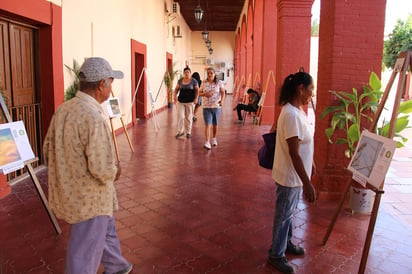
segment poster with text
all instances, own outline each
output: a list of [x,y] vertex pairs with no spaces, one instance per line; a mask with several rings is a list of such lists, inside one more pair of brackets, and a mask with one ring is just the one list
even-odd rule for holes
[[24,167],[24,162],[36,158],[31,147],[29,141],[23,121],[11,122],[13,123],[0,124],[0,172],[6,174],[16,170]]
[[359,141],[354,154],[349,164],[348,168],[353,174],[353,179],[364,186],[368,183],[378,188],[379,188],[385,177],[391,162],[396,146],[397,142],[391,139],[371,133],[366,130],[364,130]]

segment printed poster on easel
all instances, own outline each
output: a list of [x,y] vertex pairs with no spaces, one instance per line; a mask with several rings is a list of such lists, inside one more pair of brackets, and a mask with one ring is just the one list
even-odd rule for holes
[[115,118],[113,117],[120,118],[122,114],[123,113],[121,113],[119,101],[117,97],[113,97],[106,100],[106,104],[110,119],[111,118]]
[[374,134],[366,130],[365,129],[362,133],[353,157],[350,162],[348,168],[353,174],[353,179],[365,187],[367,182],[368,183],[379,189],[381,183],[384,181],[386,174],[391,162],[396,146],[397,142],[388,138]]
[[34,154],[29,141],[23,121],[13,122],[4,124],[0,124],[0,170],[3,174],[7,174],[16,170],[20,169],[24,167],[24,162],[35,158]]

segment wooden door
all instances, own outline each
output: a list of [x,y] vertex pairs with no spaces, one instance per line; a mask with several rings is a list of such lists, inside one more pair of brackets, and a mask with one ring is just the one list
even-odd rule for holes
[[33,29],[23,26],[9,23],[10,42],[11,76],[12,76],[13,102],[13,106],[18,106],[29,105],[35,103],[35,91],[34,70]]
[[[35,29],[29,26],[16,24],[16,23],[0,19],[0,87],[5,95],[10,114],[13,121],[21,120],[24,122],[31,146],[35,155],[41,156],[42,139],[41,124],[41,115],[40,102],[38,102],[41,98],[36,97],[35,78],[35,45],[34,41],[35,37]],[[8,178],[11,179],[16,177],[23,173],[23,169],[8,174]],[[38,163],[33,163],[35,167]]]
[[9,47],[8,30],[8,26],[7,22],[0,20],[0,89],[4,92],[2,93],[6,96],[5,100],[9,107],[11,103],[8,99],[11,98],[11,87],[10,85],[11,81],[10,68]]

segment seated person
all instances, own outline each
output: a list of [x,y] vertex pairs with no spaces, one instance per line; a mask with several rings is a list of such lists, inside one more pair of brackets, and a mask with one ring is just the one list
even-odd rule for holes
[[249,104],[243,104],[241,103],[237,105],[234,109],[235,110],[237,110],[238,118],[239,121],[242,121],[243,119],[241,111],[243,110],[245,111],[256,112],[258,108],[258,104],[260,97],[257,91],[256,91],[252,89],[248,89],[247,92],[249,98],[248,103]]

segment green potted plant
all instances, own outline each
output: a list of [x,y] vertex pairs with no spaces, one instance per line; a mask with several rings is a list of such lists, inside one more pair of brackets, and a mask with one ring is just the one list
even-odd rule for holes
[[[320,118],[322,119],[329,114],[333,114],[331,121],[330,127],[325,130],[327,136],[330,143],[343,144],[347,146],[344,153],[347,158],[351,158],[356,148],[357,143],[364,128],[363,123],[366,121],[372,122],[373,116],[376,112],[379,104],[379,99],[383,93],[381,90],[381,82],[376,74],[372,72],[369,79],[369,85],[363,85],[363,92],[359,94],[357,89],[353,88],[352,92],[336,91],[329,91],[339,99],[339,106],[329,106],[321,113]],[[350,206],[354,211],[363,212],[370,212],[372,204],[370,202],[373,196],[373,192],[365,188],[359,184],[353,181],[350,199]],[[337,130],[342,133],[336,139],[334,136]],[[359,200],[355,202],[354,195],[358,196]]]
[[74,59],[73,58],[73,63],[72,67],[70,67],[67,65],[64,66],[73,74],[74,79],[72,83],[65,91],[65,101],[69,100],[75,96],[79,88],[79,80],[80,66],[78,62]]
[[[356,148],[357,143],[364,128],[362,122],[367,121],[371,122],[379,104],[379,99],[383,93],[381,90],[381,82],[376,74],[372,72],[369,79],[369,84],[363,86],[363,93],[359,94],[355,88],[352,89],[352,93],[340,91],[329,91],[339,99],[340,103],[338,106],[329,106],[321,113],[320,118],[322,119],[328,114],[333,113],[331,121],[331,126],[325,130],[327,136],[330,143],[342,144],[346,144],[345,155],[347,158],[351,158]],[[352,210],[359,212],[370,212],[372,208],[373,192],[365,188],[361,185],[353,181],[349,203]],[[404,129],[409,127],[409,118],[408,114],[412,112],[412,101],[406,101],[401,103],[399,108],[395,126],[395,134],[394,139],[398,141],[397,147],[403,147],[407,139],[400,134]],[[384,136],[388,136],[390,121],[383,121],[381,126],[377,128],[377,134]],[[343,131],[343,135],[333,140],[336,130]]]
[[167,88],[168,98],[168,108],[171,108],[173,101],[173,84],[174,80],[178,73],[178,71],[176,70],[174,70],[174,66],[172,64],[172,66],[168,68],[168,69],[165,73],[164,78],[164,82]]

